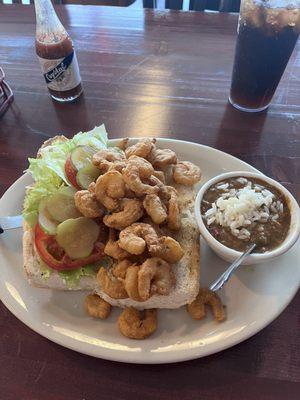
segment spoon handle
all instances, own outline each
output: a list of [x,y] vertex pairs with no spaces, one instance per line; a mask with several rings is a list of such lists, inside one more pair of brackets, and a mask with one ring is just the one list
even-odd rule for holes
[[256,244],[252,244],[242,255],[231,264],[225,272],[210,285],[210,290],[215,291],[216,291],[220,290],[223,286],[229,279],[232,274],[240,265],[245,258],[253,251],[256,246]]

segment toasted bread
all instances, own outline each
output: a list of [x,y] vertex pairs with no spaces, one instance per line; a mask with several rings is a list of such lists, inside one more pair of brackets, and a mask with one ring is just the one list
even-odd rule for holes
[[179,204],[181,212],[181,218],[182,226],[180,231],[174,237],[181,245],[184,250],[184,256],[178,263],[173,266],[173,270],[176,278],[176,285],[168,296],[154,295],[148,300],[144,302],[138,302],[129,298],[119,300],[111,298],[102,291],[98,285],[95,292],[112,305],[120,307],[126,307],[131,306],[138,309],[161,308],[165,308],[172,309],[181,307],[183,305],[191,303],[197,296],[199,289],[199,283],[200,271],[199,267],[200,257],[199,231],[194,216],[194,193],[192,189],[187,187],[179,186],[175,188],[177,189],[179,196]]

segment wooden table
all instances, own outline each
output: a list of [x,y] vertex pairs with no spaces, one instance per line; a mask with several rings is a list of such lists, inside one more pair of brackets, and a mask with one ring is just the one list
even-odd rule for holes
[[[0,61],[15,94],[15,102],[0,122],[0,188],[1,194],[20,176],[27,165],[27,157],[33,155],[44,140],[58,133],[63,133],[69,136],[81,130],[86,130],[104,122],[111,137],[132,136],[157,136],[179,138],[205,144],[225,151],[250,163],[265,173],[279,180],[300,199],[300,49],[298,45],[268,113],[250,115],[236,111],[227,102],[235,40],[237,15],[147,11],[135,9],[82,6],[61,6],[56,9],[75,42],[85,91],[83,97],[75,104],[63,105],[53,102],[47,92],[34,51],[35,20],[33,6],[0,6]],[[300,380],[299,319],[300,295],[298,295],[279,318],[257,335],[230,349],[206,358],[174,365],[144,366],[120,364],[91,358],[63,348],[39,336],[13,317],[4,306],[0,305],[0,399],[21,400],[138,399],[296,399]]]

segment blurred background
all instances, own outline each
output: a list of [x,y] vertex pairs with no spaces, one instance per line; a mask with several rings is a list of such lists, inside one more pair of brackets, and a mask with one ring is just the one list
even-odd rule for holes
[[[161,10],[165,9],[184,10],[184,11],[191,10],[200,11],[205,10],[231,12],[239,12],[240,0],[54,0],[53,3],[60,4],[71,4],[94,5],[116,6],[140,8],[156,8]],[[32,0],[0,0],[0,3],[7,4],[22,4],[27,5],[34,2]]]

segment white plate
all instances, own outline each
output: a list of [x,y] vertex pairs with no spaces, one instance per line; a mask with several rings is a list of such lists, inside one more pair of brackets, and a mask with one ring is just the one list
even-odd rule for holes
[[[291,300],[298,289],[300,278],[299,262],[300,256],[299,242],[286,254],[271,262],[255,266],[247,266],[238,271],[223,290],[222,297],[228,311],[228,317],[225,323],[216,323],[210,316],[201,322],[192,320],[183,308],[176,310],[160,310],[158,320],[158,329],[154,335],[144,341],[128,340],[119,333],[117,326],[117,317],[120,311],[115,309],[109,319],[105,321],[94,320],[88,317],[81,308],[85,293],[56,292],[51,290],[40,289],[29,287],[22,271],[22,249],[21,244],[22,234],[21,230],[13,230],[0,236],[0,263],[1,267],[0,282],[0,295],[3,302],[13,314],[36,332],[59,344],[85,354],[116,361],[136,363],[169,363],[202,357],[219,351],[239,343],[261,330],[279,315]],[[236,170],[257,171],[249,165],[227,154],[205,146],[176,140],[160,139],[159,146],[174,149],[181,159],[189,160],[201,166],[203,173],[203,183],[215,175],[223,172]],[[26,173],[12,185],[0,201],[1,215],[14,215],[21,212],[25,188],[32,180]],[[225,269],[226,263],[220,259],[202,241],[201,254],[201,286],[207,285]]]

